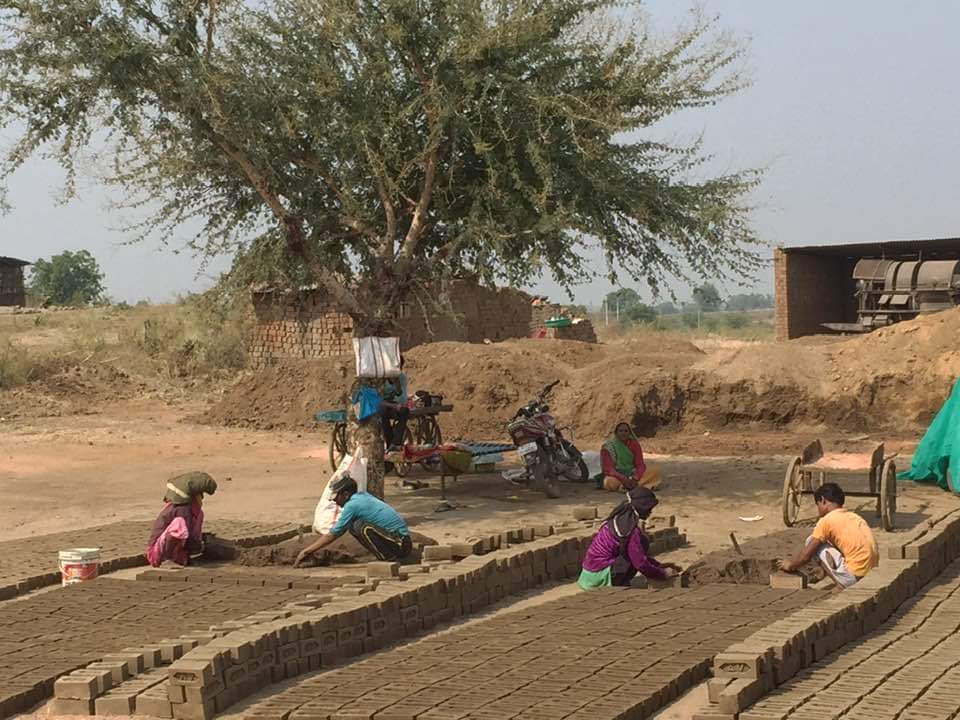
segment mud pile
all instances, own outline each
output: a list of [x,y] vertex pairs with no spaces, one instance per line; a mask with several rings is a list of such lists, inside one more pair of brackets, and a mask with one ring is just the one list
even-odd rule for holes
[[[769,429],[805,427],[835,427],[850,431],[922,429],[944,401],[960,371],[960,311],[956,309],[907,322],[861,337],[804,339],[785,343],[749,343],[705,352],[672,335],[653,333],[631,340],[599,345],[557,340],[514,340],[488,345],[443,342],[416,347],[405,354],[411,390],[424,389],[444,396],[456,409],[440,419],[445,439],[498,440],[505,438],[505,426],[515,412],[549,382],[560,380],[550,403],[560,421],[574,426],[577,439],[592,443],[607,436],[616,420],[629,420],[642,436],[652,436],[663,430],[700,431],[750,427]],[[344,407],[352,360],[289,361],[247,376],[227,391],[220,402],[200,418],[202,422],[270,429],[311,427],[316,410]]]
[[263,370],[246,374],[226,391],[221,399],[206,412],[188,419],[203,424],[260,429],[299,429],[317,427],[313,416],[319,411],[345,407],[353,370],[351,358],[319,360],[286,360]]
[[[797,554],[810,532],[810,528],[794,528],[756,538],[741,545],[742,554],[731,548],[710,553],[688,568],[691,586],[715,583],[750,584],[768,585],[770,575],[778,570],[778,560],[791,558]],[[824,570],[816,563],[809,563],[800,569],[811,584],[824,578]]]

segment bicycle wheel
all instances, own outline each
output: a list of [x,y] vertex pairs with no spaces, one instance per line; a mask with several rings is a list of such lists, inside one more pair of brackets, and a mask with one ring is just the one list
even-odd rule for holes
[[347,453],[347,427],[345,423],[336,423],[333,429],[329,446],[329,459],[332,471],[335,471]]

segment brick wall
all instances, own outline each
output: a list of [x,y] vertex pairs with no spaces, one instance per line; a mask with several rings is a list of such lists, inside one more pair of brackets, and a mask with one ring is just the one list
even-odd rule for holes
[[808,335],[825,333],[822,323],[837,322],[855,322],[857,315],[856,300],[854,296],[855,287],[851,276],[856,259],[840,256],[799,253],[777,248],[774,257],[775,295],[775,327],[777,340],[786,340]]
[[[439,313],[426,315],[420,304],[414,301],[405,306],[397,325],[402,348],[406,349],[430,342],[446,340],[479,343],[485,340],[500,341],[512,338],[530,337],[544,327],[544,321],[562,310],[558,305],[532,306],[530,295],[511,289],[490,289],[463,281],[455,281],[446,286],[454,317]],[[254,293],[253,304],[256,322],[250,341],[250,357],[252,366],[261,367],[279,358],[318,358],[352,354],[353,322],[349,316],[331,310],[320,294],[310,293],[296,297],[270,292]],[[581,323],[564,336],[570,339],[596,340],[589,323]]]

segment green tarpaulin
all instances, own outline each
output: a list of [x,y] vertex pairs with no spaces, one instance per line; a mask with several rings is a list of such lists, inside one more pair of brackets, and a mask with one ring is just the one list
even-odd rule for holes
[[960,494],[960,415],[960,380],[958,380],[949,397],[932,422],[913,456],[911,468],[898,476],[902,479],[907,479],[922,483],[935,483],[944,489]]

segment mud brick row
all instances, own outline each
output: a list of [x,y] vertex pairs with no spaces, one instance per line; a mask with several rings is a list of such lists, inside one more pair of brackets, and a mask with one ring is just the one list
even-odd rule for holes
[[819,660],[739,715],[744,720],[778,720],[788,717],[815,717],[821,710],[816,699],[829,695],[832,715],[853,718],[912,718],[916,720],[947,720],[956,714],[956,694],[960,687],[960,670],[956,665],[960,644],[960,562],[955,561],[917,595],[895,611],[880,627],[864,635],[860,643]]
[[319,674],[248,708],[243,715],[251,720],[278,720],[428,718],[523,718],[547,720],[573,717],[596,720],[649,716],[707,676],[711,655],[734,638],[742,638],[771,620],[824,596],[814,591],[787,591],[751,586],[715,586],[649,593],[613,588],[556,600],[534,608],[506,613]]
[[[429,557],[445,559],[425,561],[434,564],[428,573],[411,574],[403,581],[398,567],[388,563],[371,564],[367,574],[378,583],[353,598],[335,594],[332,601],[317,609],[229,634],[185,656],[170,668],[171,698],[179,686],[201,688],[200,695],[173,704],[172,717],[190,720],[209,717],[270,683],[282,681],[312,670],[334,666],[346,659],[374,650],[478,611],[510,595],[552,581],[568,579],[577,575],[594,531],[579,525],[556,527],[512,531],[478,541],[481,552],[452,563],[447,559],[459,556],[456,546],[438,546]],[[678,529],[670,527],[651,531],[653,542],[665,546],[683,541]],[[708,656],[698,657],[696,664],[677,671],[687,682],[707,672]],[[692,647],[707,648],[699,631],[683,639]],[[692,612],[691,616],[708,623],[711,614]],[[777,599],[791,596],[784,593],[757,597]],[[237,655],[239,646],[250,648],[248,654]],[[209,654],[219,646],[220,653]]]
[[797,674],[850,643],[874,631],[960,555],[960,512],[952,511],[937,519],[933,525],[912,533],[903,541],[892,546],[876,568],[854,586],[812,608],[804,609],[774,623],[739,643],[732,645],[715,658],[713,672],[715,678],[730,680],[728,687],[716,695],[715,709],[720,713],[734,715],[748,708],[767,693],[789,681]]
[[306,576],[302,574],[284,574],[265,572],[261,570],[234,568],[224,571],[189,567],[173,569],[154,569],[143,571],[136,576],[136,581],[153,582],[206,584],[253,587],[262,587],[311,591],[329,591],[344,585],[363,582],[363,576],[357,575]]
[[[333,600],[317,609],[230,633],[189,653],[169,668],[173,718],[207,718],[267,685],[341,662],[479,610],[515,592],[552,580],[566,579],[578,573],[582,558],[592,534],[582,530],[561,536],[544,538],[479,556],[471,556],[459,562],[432,568],[431,572],[411,574],[405,581],[384,577],[374,588],[354,597],[334,595]],[[177,687],[196,689],[191,699],[185,691],[180,702]]]
[[[284,616],[283,605],[306,599],[308,591],[250,587],[239,593],[227,586],[130,582],[104,578],[0,605],[0,718],[24,711],[55,694],[60,679],[58,697],[65,701],[90,701],[158,663],[170,663],[192,646],[212,639],[211,627],[228,625],[231,619],[247,618],[265,610],[268,614],[251,622]],[[97,677],[97,697],[84,697],[92,691],[90,676]],[[109,688],[105,675],[110,672]],[[177,649],[178,641],[187,643]]]
[[[58,551],[75,547],[99,547],[101,559],[99,569],[100,575],[147,564],[143,550],[151,529],[151,522],[119,522],[102,526],[34,537],[28,539],[0,542],[0,554],[6,558],[0,571],[0,602],[62,581],[58,566]],[[288,523],[268,524],[218,519],[208,524],[208,530],[226,541],[245,546],[276,543],[294,536],[299,528]]]

